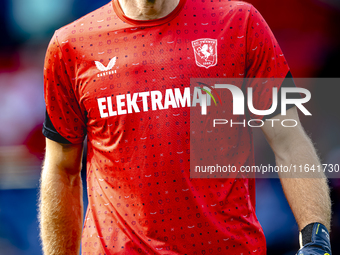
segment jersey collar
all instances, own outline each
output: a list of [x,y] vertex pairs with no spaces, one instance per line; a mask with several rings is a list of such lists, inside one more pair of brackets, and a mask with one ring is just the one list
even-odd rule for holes
[[112,2],[113,8],[118,17],[123,21],[129,24],[134,25],[147,27],[145,26],[155,26],[160,25],[166,23],[170,21],[177,16],[182,9],[186,1],[187,0],[180,0],[179,3],[175,9],[170,13],[166,16],[162,18],[150,20],[138,20],[132,19],[126,16],[121,8],[121,7],[118,0],[112,0]]

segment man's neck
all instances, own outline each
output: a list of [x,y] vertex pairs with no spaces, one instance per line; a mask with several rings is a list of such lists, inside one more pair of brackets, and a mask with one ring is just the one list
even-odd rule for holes
[[132,19],[139,20],[147,20],[158,19],[166,16],[174,10],[178,4],[180,0],[118,0],[121,7],[123,11],[126,16]]

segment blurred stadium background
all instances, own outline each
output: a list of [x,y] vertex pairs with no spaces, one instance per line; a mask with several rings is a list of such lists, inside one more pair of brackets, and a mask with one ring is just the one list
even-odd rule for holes
[[[42,254],[40,244],[37,217],[37,202],[38,186],[45,143],[41,131],[45,110],[43,96],[43,64],[46,48],[54,30],[109,2],[108,0],[1,0],[0,15],[0,168],[0,255],[32,255]],[[263,15],[274,32],[285,54],[294,77],[340,77],[340,0],[249,0]],[[298,248],[298,229],[293,216],[284,197],[279,180],[275,179],[259,179],[257,183],[257,205],[258,217],[266,233],[268,245],[268,254],[285,255],[294,255]],[[340,87],[329,91],[319,87],[310,87],[315,103],[312,110],[314,122],[303,119],[304,125],[314,142],[324,163],[340,163],[340,131],[339,97]],[[340,234],[340,179],[331,179],[330,183],[332,188],[333,210],[333,227],[331,235],[334,254],[340,254],[340,243],[336,241]],[[260,132],[256,136],[256,163],[273,163],[273,155]],[[83,170],[84,183],[85,185],[85,174]]]

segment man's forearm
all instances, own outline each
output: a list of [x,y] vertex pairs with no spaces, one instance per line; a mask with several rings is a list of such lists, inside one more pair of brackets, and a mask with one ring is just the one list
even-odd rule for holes
[[[321,223],[327,227],[330,232],[331,210],[331,204],[327,179],[323,173],[317,173],[311,172],[301,174],[296,177],[294,175],[282,173],[280,175],[282,186],[287,199],[294,214],[300,230],[310,223],[317,222]],[[313,146],[309,138],[305,134],[298,139],[294,141],[294,145],[288,150],[280,156],[276,156],[277,165],[302,165],[309,164],[310,166],[314,165],[316,169],[320,162]]]
[[43,245],[43,251],[45,255],[62,255],[66,254],[73,255],[79,254],[82,226],[83,213],[82,190],[82,182],[79,174],[72,176],[67,175],[64,171],[55,170],[51,171],[46,169],[52,166],[45,165],[41,178],[40,201],[40,211],[41,237]]

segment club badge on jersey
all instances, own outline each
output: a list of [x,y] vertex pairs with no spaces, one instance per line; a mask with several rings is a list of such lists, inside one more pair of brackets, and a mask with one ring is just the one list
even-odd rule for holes
[[195,59],[197,66],[206,68],[207,69],[216,65],[217,63],[217,39],[203,38],[202,39],[198,39],[194,41],[192,41],[192,46],[194,50],[195,55]]

